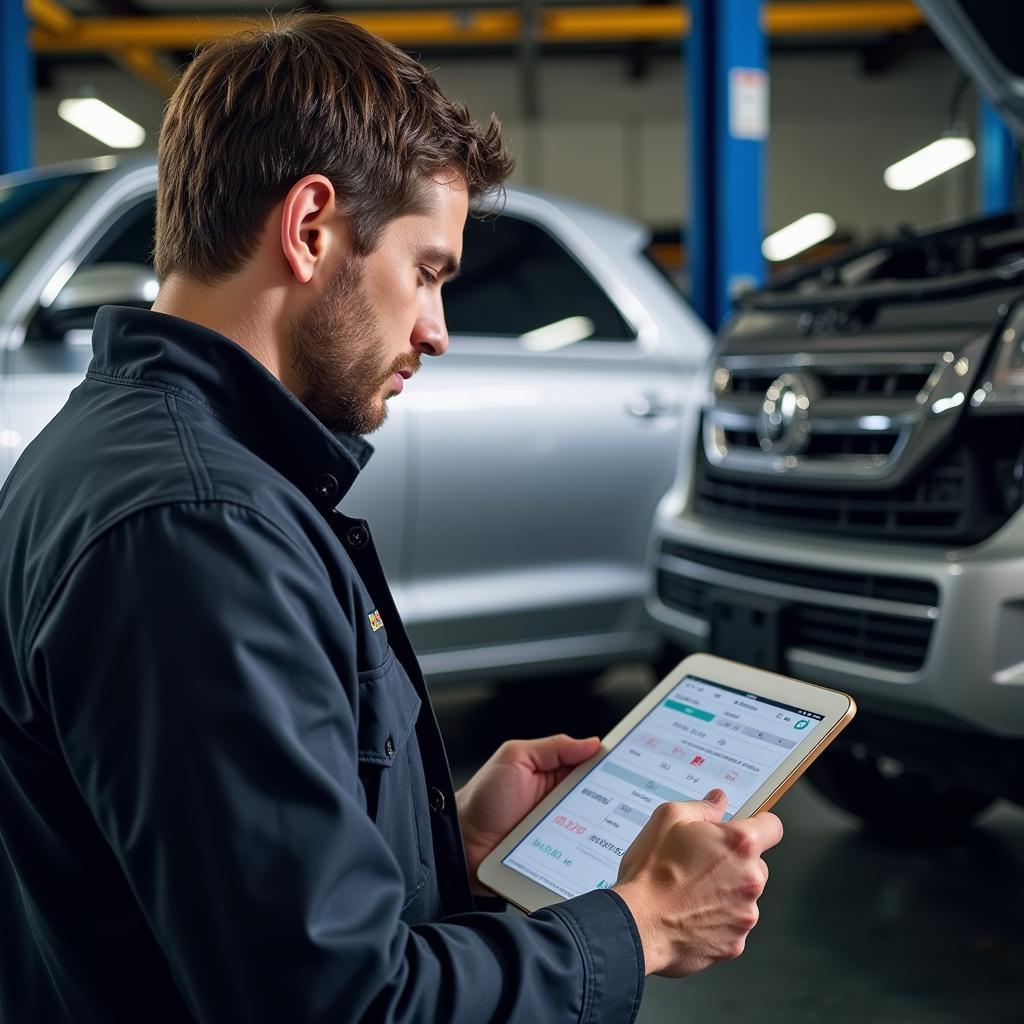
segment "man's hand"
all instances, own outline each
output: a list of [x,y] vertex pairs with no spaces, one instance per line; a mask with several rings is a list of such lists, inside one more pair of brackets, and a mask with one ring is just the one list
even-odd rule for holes
[[695,973],[715,963],[739,956],[758,917],[757,901],[767,881],[768,869],[760,855],[782,839],[782,824],[774,814],[764,812],[744,820],[720,822],[727,803],[721,790],[714,790],[702,801],[661,804],[622,859],[615,889],[626,902],[634,916],[643,946],[647,973],[677,977]]
[[465,851],[474,892],[487,892],[477,882],[477,870],[482,860],[514,826],[576,766],[598,751],[600,744],[599,738],[576,739],[561,734],[540,739],[506,741],[456,794]]

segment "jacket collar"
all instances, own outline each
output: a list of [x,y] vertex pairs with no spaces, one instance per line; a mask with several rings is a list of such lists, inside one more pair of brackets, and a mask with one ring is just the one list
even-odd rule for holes
[[158,388],[196,402],[226,423],[252,450],[322,506],[335,506],[349,489],[374,450],[370,444],[354,435],[332,433],[299,402],[269,371],[233,340],[188,320],[147,310],[105,305],[97,314],[93,336],[94,356],[87,375]]

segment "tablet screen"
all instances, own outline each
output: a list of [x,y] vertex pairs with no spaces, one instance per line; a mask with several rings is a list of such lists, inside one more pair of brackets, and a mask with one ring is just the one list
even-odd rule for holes
[[608,753],[501,862],[565,899],[615,884],[620,860],[655,808],[666,801],[701,799],[713,788],[721,788],[729,797],[725,820],[736,812],[789,754],[812,735],[824,716],[692,676],[687,676],[651,711]]

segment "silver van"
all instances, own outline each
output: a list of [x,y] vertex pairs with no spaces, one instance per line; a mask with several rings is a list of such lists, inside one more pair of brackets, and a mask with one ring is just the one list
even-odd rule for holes
[[[1024,210],[1018,208],[929,231],[904,230],[886,240],[836,257],[744,297],[724,329],[705,376],[702,401],[686,426],[678,478],[659,508],[652,544],[649,607],[668,635],[684,650],[708,650],[848,691],[861,707],[856,721],[808,775],[822,793],[872,826],[918,836],[963,826],[1000,796],[1024,802],[1024,330]],[[1019,135],[1024,138],[1024,10],[1021,5],[919,0],[934,29]]]

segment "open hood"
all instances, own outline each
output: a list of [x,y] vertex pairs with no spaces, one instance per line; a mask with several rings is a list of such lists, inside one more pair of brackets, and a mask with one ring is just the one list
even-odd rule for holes
[[916,0],[936,35],[973,80],[978,88],[1002,114],[1008,126],[1019,139],[1024,139],[1024,4],[1017,0]]

